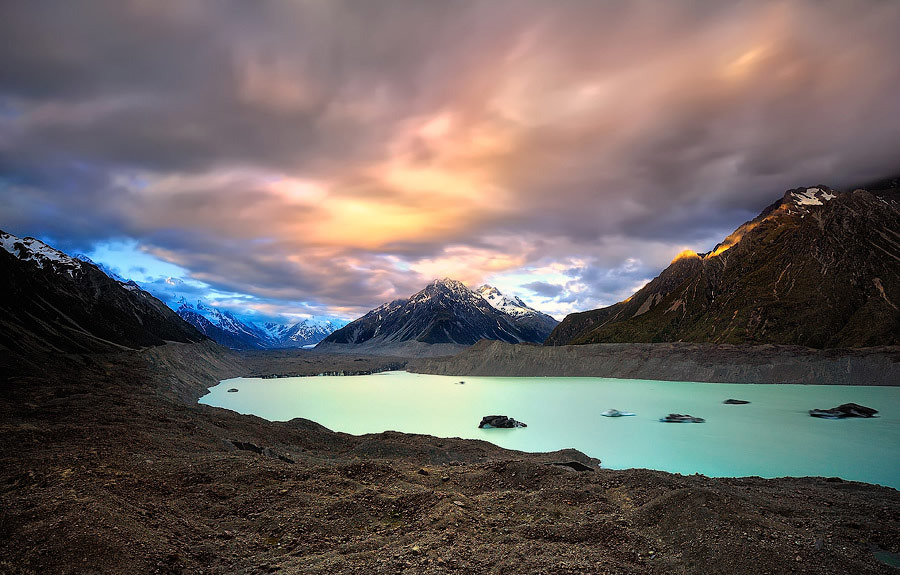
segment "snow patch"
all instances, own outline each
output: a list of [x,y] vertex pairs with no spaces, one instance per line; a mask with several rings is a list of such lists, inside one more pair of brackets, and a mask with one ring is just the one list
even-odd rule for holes
[[519,297],[510,298],[504,295],[495,287],[488,285],[484,285],[475,290],[475,293],[483,298],[492,307],[515,318],[541,313],[526,305]]
[[54,270],[62,266],[71,277],[74,269],[81,269],[82,262],[34,238],[28,237],[21,239],[11,234],[5,233],[0,233],[0,247],[22,261],[34,261],[42,270],[45,264],[50,264]]
[[800,206],[819,206],[823,205],[823,201],[830,201],[837,196],[828,190],[817,187],[811,187],[799,192],[791,192],[792,199],[795,205]]
[[824,205],[816,196],[816,192],[820,190],[817,188],[810,188],[803,192],[793,192],[792,197],[797,205]]

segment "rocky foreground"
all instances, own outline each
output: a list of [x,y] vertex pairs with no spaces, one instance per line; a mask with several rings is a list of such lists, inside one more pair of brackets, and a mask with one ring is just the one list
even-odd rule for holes
[[396,359],[296,353],[237,355],[210,344],[172,344],[139,352],[37,357],[0,356],[0,573],[755,573],[897,573],[876,558],[876,551],[900,553],[900,491],[834,479],[714,479],[641,470],[580,472],[573,469],[597,464],[580,453],[527,454],[503,450],[483,442],[389,433],[356,437],[332,432],[307,420],[274,423],[195,403],[218,379],[252,373],[378,370]]

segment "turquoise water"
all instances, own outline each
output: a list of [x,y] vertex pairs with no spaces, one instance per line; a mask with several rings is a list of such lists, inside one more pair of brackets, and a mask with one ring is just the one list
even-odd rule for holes
[[[366,376],[264,379],[240,378],[220,382],[199,402],[279,421],[302,416],[337,431],[354,434],[375,433],[387,430],[486,440],[506,448],[537,452],[571,447],[602,460],[602,467],[616,469],[640,467],[687,474],[699,473],[711,476],[833,476],[900,488],[900,387],[721,384],[592,378],[545,378],[455,377],[389,372]],[[873,419],[824,420],[807,416],[810,408],[830,408],[849,401],[879,409],[881,417]],[[529,424],[526,429],[477,429],[482,415],[504,414]],[[659,423],[658,419],[672,412],[704,417],[706,424]],[[633,417],[607,418],[599,415],[609,407],[638,413]],[[750,400],[750,405],[723,405],[726,398]],[[228,388],[239,388],[239,393],[227,393]]]

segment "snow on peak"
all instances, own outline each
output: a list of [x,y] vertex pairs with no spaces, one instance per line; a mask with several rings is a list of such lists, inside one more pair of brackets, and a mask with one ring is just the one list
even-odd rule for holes
[[520,317],[526,315],[537,313],[536,311],[528,306],[518,297],[510,298],[504,295],[495,287],[485,284],[478,288],[475,292],[488,302],[494,308],[514,317]]
[[309,318],[296,323],[290,326],[286,326],[282,334],[282,338],[300,344],[310,344],[317,343],[344,325],[346,323],[341,321],[319,318]]
[[470,291],[464,283],[450,278],[444,278],[439,280],[434,280],[429,287],[443,287],[455,293],[464,293]]
[[64,269],[71,277],[73,270],[82,268],[82,261],[75,259],[35,238],[27,237],[21,239],[11,234],[0,232],[0,247],[22,261],[32,261],[41,269],[48,264],[53,270]]
[[255,348],[294,348],[316,343],[346,323],[339,319],[313,317],[292,323],[280,323],[276,321],[257,322],[237,312],[221,309],[199,300],[194,303],[189,303],[185,297],[181,297],[175,302],[178,306],[177,311],[181,317],[198,327],[203,323],[198,316],[216,328],[233,336]]
[[805,191],[795,191],[790,194],[793,202],[798,206],[819,206],[823,205],[823,201],[829,201],[837,197],[826,188],[816,187],[805,188]]

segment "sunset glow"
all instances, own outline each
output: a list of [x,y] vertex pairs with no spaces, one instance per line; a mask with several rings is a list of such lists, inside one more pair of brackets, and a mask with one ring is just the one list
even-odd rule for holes
[[[29,45],[28,54],[9,49],[0,56],[0,130],[2,230],[45,238],[68,250],[98,254],[114,242],[133,242],[133,250],[183,270],[182,276],[144,274],[121,253],[104,262],[167,297],[178,295],[167,280],[178,279],[184,296],[213,298],[270,316],[321,314],[352,318],[385,301],[413,293],[435,277],[453,277],[474,286],[488,281],[558,317],[623,300],[674,259],[706,252],[789,188],[823,182],[837,189],[890,174],[900,147],[899,70],[888,65],[900,51],[900,3],[860,2],[655,3],[424,3],[290,2],[245,9],[226,2],[193,9],[176,3],[114,2],[85,6],[72,15],[21,4],[0,25],[10,45]],[[719,255],[737,240],[732,237],[714,252]]]

